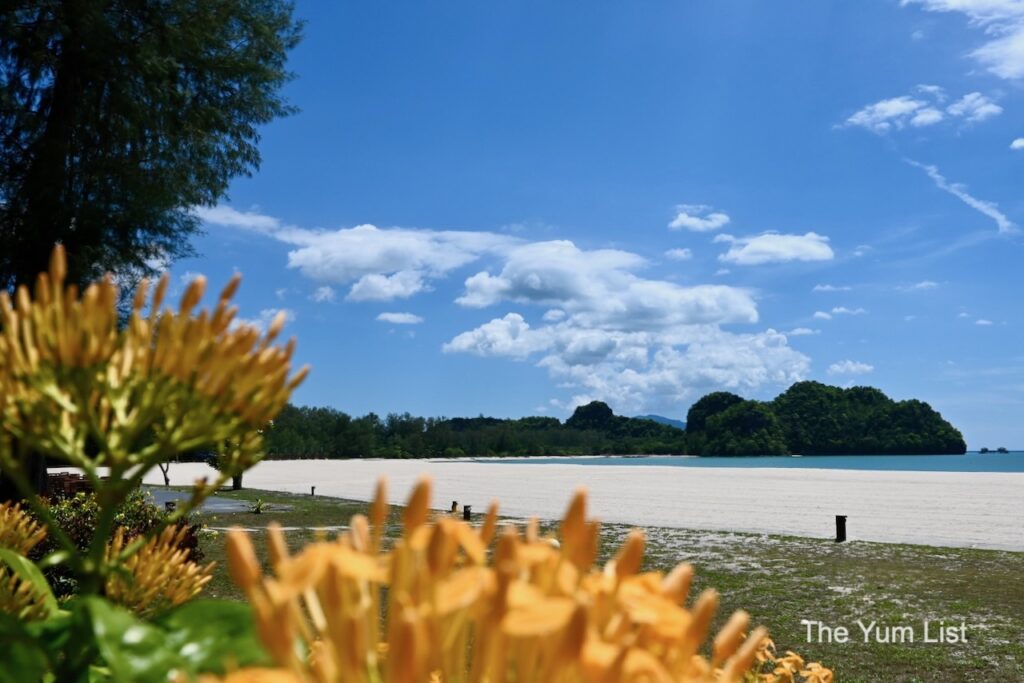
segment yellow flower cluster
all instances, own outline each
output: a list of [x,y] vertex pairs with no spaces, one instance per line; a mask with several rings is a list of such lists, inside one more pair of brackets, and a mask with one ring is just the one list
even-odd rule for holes
[[616,682],[621,681],[673,682],[742,681],[751,670],[767,636],[763,628],[749,631],[749,616],[737,611],[712,640],[708,657],[702,654],[719,601],[715,591],[704,591],[689,608],[685,606],[694,570],[683,563],[668,574],[641,571],[645,540],[639,531],[632,532],[614,558],[596,570],[599,524],[586,518],[586,493],[577,492],[560,526],[560,540],[541,537],[535,520],[521,534],[511,525],[498,531],[497,505],[492,505],[479,528],[446,516],[429,523],[430,481],[422,480],[415,489],[403,514],[404,533],[387,553],[381,546],[388,511],[383,483],[379,486],[368,518],[358,514],[337,541],[315,543],[290,557],[279,528],[268,529],[273,576],[264,576],[247,535],[236,529],[228,534],[229,570],[251,601],[260,637],[280,668],[234,672],[229,681],[294,681],[382,683]]
[[138,289],[126,328],[118,327],[117,290],[110,276],[80,293],[74,285],[64,286],[66,267],[62,246],[53,251],[49,272],[38,276],[33,299],[25,287],[18,288],[13,302],[6,292],[0,292],[0,419],[0,467],[17,468],[10,437],[14,437],[25,450],[54,457],[92,472],[99,466],[113,467],[112,478],[141,464],[150,466],[184,451],[220,442],[231,442],[226,471],[240,471],[260,458],[261,440],[258,430],[284,406],[292,390],[304,379],[306,368],[289,378],[293,341],[282,347],[272,344],[283,326],[284,316],[278,316],[264,335],[253,326],[233,324],[237,308],[229,304],[239,284],[238,275],[225,287],[213,311],[192,312],[204,294],[205,278],[196,278],[188,287],[177,310],[161,309],[168,285],[166,274],[159,282],[150,301],[148,315],[143,315],[149,288],[144,280]]
[[[212,577],[213,563],[202,566],[188,558],[188,551],[181,547],[188,531],[187,527],[180,525],[166,527],[161,534],[150,539],[140,549],[123,561],[122,568],[128,572],[127,577],[120,572],[113,572],[106,578],[105,593],[107,598],[132,610],[142,616],[153,615],[169,607],[179,605],[198,596]],[[119,527],[107,549],[108,561],[120,555],[130,539],[126,539],[124,527]]]
[[[30,582],[25,580],[2,563],[0,563],[0,612],[12,615],[23,620],[32,620],[44,618],[48,612],[44,599],[44,593]],[[4,503],[0,505],[0,548],[25,556],[46,537],[46,530],[29,515],[18,504]]]
[[762,641],[758,652],[755,657],[756,665],[753,671],[747,673],[746,680],[750,683],[792,683],[799,680],[805,683],[833,683],[834,679],[833,672],[816,662],[806,663],[802,657],[793,651],[787,651],[785,655],[781,657],[777,656],[774,642],[766,636]]
[[0,504],[0,548],[10,549],[23,556],[27,556],[30,551],[47,536],[45,528],[24,511],[19,503],[6,502]]

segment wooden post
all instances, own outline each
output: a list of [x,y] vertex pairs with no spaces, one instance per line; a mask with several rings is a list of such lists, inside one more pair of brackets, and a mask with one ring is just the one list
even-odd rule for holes
[[836,515],[835,519],[836,525],[836,542],[838,543],[846,541],[847,534],[846,533],[846,524],[847,516],[843,515]]
[[471,505],[465,505],[463,509],[463,517],[464,521],[471,521]]
[[315,496],[315,491],[316,487],[315,486],[311,486],[311,497],[314,496]]
[[454,515],[456,512],[457,514],[458,505],[457,501],[453,500],[451,506],[450,513]]

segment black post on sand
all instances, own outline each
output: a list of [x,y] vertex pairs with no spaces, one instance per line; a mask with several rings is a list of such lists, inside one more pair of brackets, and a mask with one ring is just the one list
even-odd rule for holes
[[316,486],[311,486],[311,497],[313,497],[315,496],[315,492]]
[[451,505],[450,512],[450,513],[454,515],[457,511],[458,507],[458,505],[457,501],[453,500]]
[[464,505],[463,510],[463,517],[464,521],[471,521],[471,505]]
[[847,515],[835,515],[836,529],[836,542],[838,543],[846,541],[847,536],[846,531],[846,527]]

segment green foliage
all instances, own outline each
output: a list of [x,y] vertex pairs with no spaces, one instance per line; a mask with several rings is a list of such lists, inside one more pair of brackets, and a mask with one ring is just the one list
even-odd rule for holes
[[189,679],[201,673],[225,674],[225,666],[258,666],[270,663],[256,635],[250,608],[247,604],[227,601],[197,600],[173,609],[150,623],[96,595],[72,599],[63,610],[46,620],[25,623],[0,612],[0,683],[48,680],[63,681],[105,681],[129,683],[163,683],[181,673]]
[[811,381],[794,383],[788,390],[769,403],[754,404],[730,393],[718,392],[703,397],[690,409],[687,422],[687,434],[691,449],[704,455],[765,455],[791,453],[823,455],[844,454],[941,454],[966,452],[966,445],[960,432],[927,404],[916,400],[894,401],[874,387],[855,387],[844,389]]
[[[91,547],[99,517],[100,507],[96,494],[90,493],[79,493],[72,497],[59,499],[49,504],[48,509],[54,521],[74,544],[77,550],[84,553]],[[114,517],[110,535],[110,539],[118,527],[124,527],[128,538],[144,535],[159,528],[165,523],[167,514],[153,503],[149,494],[141,490],[136,490],[129,495]],[[73,571],[65,565],[59,564],[45,570],[46,576],[58,597],[64,598],[76,592],[77,584]],[[190,529],[179,547],[188,551],[190,561],[202,563],[203,555],[199,542],[199,534],[203,526],[192,517],[184,517],[175,523],[186,526]],[[59,550],[61,545],[51,533],[32,553],[32,559],[39,559]]]
[[966,452],[966,445],[961,433],[926,403],[916,400],[894,401],[875,388],[859,387],[844,389],[809,381],[795,384],[772,402],[772,410],[779,419],[790,452],[805,454],[941,454]]
[[787,452],[782,430],[778,420],[769,407],[762,403],[754,401],[743,401],[734,404],[722,411],[708,416],[705,425],[706,444],[704,453],[710,455],[781,455]]
[[563,424],[555,418],[535,416],[508,420],[482,416],[473,418],[425,418],[404,414],[390,414],[383,420],[373,413],[357,418],[330,408],[285,406],[263,434],[269,458],[339,458],[378,457],[401,458],[484,456],[548,456],[598,454],[681,454],[686,452],[686,435],[682,430],[649,420],[615,416],[607,405],[596,402],[581,407]]
[[0,13],[0,221],[0,288],[31,282],[45,266],[54,242],[64,242],[71,255],[69,277],[80,285],[111,270],[126,279],[153,272],[150,263],[190,254],[187,238],[198,231],[199,221],[191,207],[217,203],[233,177],[249,174],[259,166],[258,127],[292,111],[278,92],[290,76],[285,68],[287,53],[298,42],[299,28],[288,0],[169,0],[143,3],[126,0],[77,0],[73,2],[23,2]]

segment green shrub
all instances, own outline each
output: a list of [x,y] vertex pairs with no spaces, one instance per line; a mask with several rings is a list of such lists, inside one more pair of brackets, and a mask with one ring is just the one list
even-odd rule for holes
[[[74,496],[55,500],[48,504],[49,511],[59,526],[82,552],[87,551],[92,541],[100,509],[95,493],[78,493]],[[111,538],[119,527],[125,528],[126,537],[131,538],[144,534],[160,525],[166,517],[165,512],[152,502],[152,497],[148,492],[137,490],[129,494],[115,517]],[[77,584],[71,571],[63,564],[48,568],[44,573],[58,599],[68,597],[76,592]],[[199,564],[204,559],[199,543],[199,534],[203,526],[193,517],[186,517],[176,524],[189,528],[178,547],[188,551],[187,559]],[[38,560],[61,548],[56,540],[51,534],[33,550],[31,559]]]

